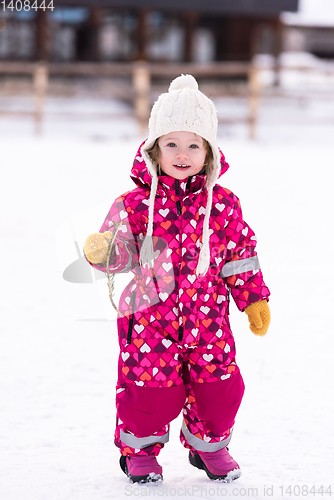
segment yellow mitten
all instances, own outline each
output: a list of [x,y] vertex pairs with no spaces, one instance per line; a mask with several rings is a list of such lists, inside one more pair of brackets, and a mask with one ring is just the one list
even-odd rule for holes
[[263,300],[253,303],[245,308],[245,311],[248,316],[249,321],[250,325],[249,325],[252,332],[257,335],[262,336],[266,334],[270,323],[270,310],[268,305],[267,300]]
[[84,247],[84,252],[89,261],[94,264],[98,264],[103,263],[107,261],[108,247],[112,236],[110,232],[107,231],[103,233],[94,233],[89,236],[86,240]]

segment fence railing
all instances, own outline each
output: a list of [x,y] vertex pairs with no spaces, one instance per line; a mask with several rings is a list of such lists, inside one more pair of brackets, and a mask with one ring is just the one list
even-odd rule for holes
[[42,128],[45,100],[48,94],[49,83],[51,76],[69,76],[116,77],[125,76],[131,78],[132,91],[130,95],[141,133],[146,129],[151,107],[152,81],[154,77],[167,77],[171,79],[182,74],[191,74],[196,77],[222,79],[243,77],[247,82],[248,109],[244,119],[248,125],[250,138],[255,138],[260,92],[260,86],[257,67],[245,62],[219,62],[207,64],[187,63],[168,64],[139,62],[129,63],[47,63],[42,61],[33,63],[0,61],[0,75],[30,75],[32,79],[34,99],[34,109],[31,113],[34,119],[36,133],[40,133]]

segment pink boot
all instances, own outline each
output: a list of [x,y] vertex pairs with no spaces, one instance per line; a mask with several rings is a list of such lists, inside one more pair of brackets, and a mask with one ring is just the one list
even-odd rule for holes
[[189,460],[191,464],[199,469],[204,469],[210,479],[215,480],[219,479],[224,482],[230,482],[240,477],[241,475],[241,471],[238,464],[230,455],[227,447],[215,452],[199,452],[189,451]]
[[153,455],[149,455],[145,456],[141,455],[133,455],[123,456],[123,454],[120,458],[120,466],[123,471],[130,479],[133,483],[137,482],[144,483],[152,482],[156,482],[163,479],[162,472],[162,467],[158,463],[156,457]]

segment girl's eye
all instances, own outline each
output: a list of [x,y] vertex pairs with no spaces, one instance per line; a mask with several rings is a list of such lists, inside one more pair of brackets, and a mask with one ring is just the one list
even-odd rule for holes
[[190,145],[190,149],[191,148],[195,149],[199,147],[195,144],[191,144],[193,145]]
[[176,144],[172,142],[170,143],[168,143],[167,146],[172,147],[176,147]]

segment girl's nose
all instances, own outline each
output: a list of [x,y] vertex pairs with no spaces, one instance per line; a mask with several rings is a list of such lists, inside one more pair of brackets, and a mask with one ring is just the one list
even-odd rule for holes
[[182,150],[178,151],[178,152],[176,156],[178,158],[188,158],[188,155],[186,151],[185,150]]

